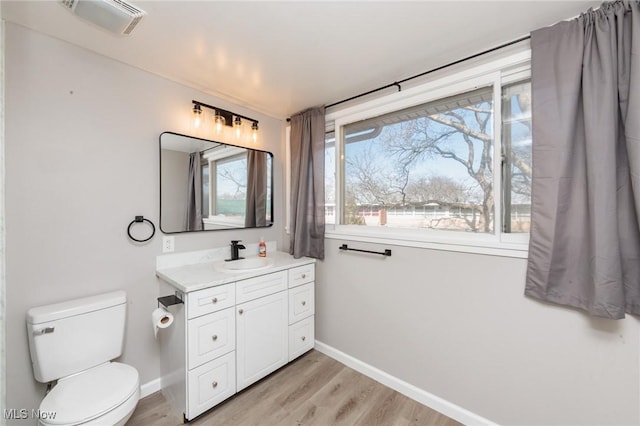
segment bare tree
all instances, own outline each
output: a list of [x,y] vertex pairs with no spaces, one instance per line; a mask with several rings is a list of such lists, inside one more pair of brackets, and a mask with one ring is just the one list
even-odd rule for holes
[[468,188],[461,184],[446,176],[437,176],[421,177],[410,183],[407,188],[407,195],[411,201],[424,204],[433,202],[453,204],[459,204],[464,203],[468,196]]
[[492,136],[488,133],[492,111],[490,105],[484,104],[458,108],[400,123],[388,131],[384,137],[388,153],[396,158],[401,167],[408,170],[418,161],[427,157],[439,157],[451,159],[464,167],[469,176],[476,181],[481,191],[482,197],[480,206],[484,220],[484,232],[491,231],[491,220],[494,204],[492,185],[493,166],[492,161]]
[[[493,109],[490,102],[482,101],[475,104],[455,108],[385,126],[378,140],[379,148],[374,152],[371,147],[360,154],[348,157],[347,163],[350,173],[350,183],[358,201],[382,204],[433,201],[454,203],[480,213],[482,231],[490,233],[495,202],[493,190],[493,144],[492,125]],[[442,176],[420,177],[411,175],[415,165],[424,159],[440,157],[451,160],[463,168],[475,183],[472,187]],[[511,190],[526,196],[530,195],[531,163],[530,148],[514,148],[509,150],[508,166],[512,167]],[[516,95],[520,110],[526,112],[531,105],[526,92]],[[472,230],[478,230],[476,218],[469,225]],[[524,126],[530,126],[530,122],[524,121]],[[384,158],[379,157],[381,151]]]

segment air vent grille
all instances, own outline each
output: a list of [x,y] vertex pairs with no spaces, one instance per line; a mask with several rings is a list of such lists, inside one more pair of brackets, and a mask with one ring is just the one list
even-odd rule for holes
[[[141,18],[145,13],[145,12],[137,8],[136,7],[121,0],[112,0],[114,4],[118,5],[120,7],[134,16],[138,16]],[[69,0],[72,1],[74,0]]]
[[147,13],[123,0],[59,0],[60,4],[72,13],[89,22],[118,35],[129,35]]
[[136,25],[141,21],[142,17],[143,16],[137,16],[139,17],[135,17],[125,30],[124,29],[123,34],[128,35],[132,32]]
[[65,7],[69,9],[72,9],[75,2],[75,0],[61,0],[60,3]]

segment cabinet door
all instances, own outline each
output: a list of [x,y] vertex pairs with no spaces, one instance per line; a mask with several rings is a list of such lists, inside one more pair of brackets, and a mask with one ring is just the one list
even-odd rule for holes
[[291,324],[315,314],[314,283],[310,283],[289,290],[289,324]]
[[235,316],[234,307],[221,311],[199,317],[188,321],[188,335],[187,339],[188,345],[188,369],[192,369],[219,356],[232,351],[235,349]]
[[309,282],[313,282],[315,278],[315,267],[313,263],[289,269],[288,275],[289,289]]
[[195,417],[231,396],[235,394],[236,390],[235,383],[235,353],[231,352],[212,361],[202,365],[188,372],[188,386],[187,390],[188,394],[187,400],[188,404],[186,415],[189,420]]
[[288,299],[286,291],[277,293],[241,304],[236,306],[237,344],[236,348],[237,364],[237,387],[239,391],[287,363],[288,359],[288,315],[287,311]]
[[314,336],[314,316],[311,316],[296,323],[289,326],[289,361],[291,361],[299,356],[312,349],[315,343]]

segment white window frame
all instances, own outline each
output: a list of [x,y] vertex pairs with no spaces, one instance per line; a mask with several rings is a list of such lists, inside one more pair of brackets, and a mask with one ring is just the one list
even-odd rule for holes
[[209,163],[210,183],[209,198],[207,201],[209,204],[209,216],[203,219],[203,223],[210,226],[225,228],[239,228],[244,227],[245,217],[230,217],[222,215],[211,214],[216,211],[215,200],[217,197],[217,189],[215,185],[217,177],[217,162],[221,160],[228,159],[245,154],[247,150],[241,147],[226,146],[224,150],[206,153],[202,156]]
[[337,201],[343,199],[341,184],[344,172],[344,150],[342,134],[344,126],[351,123],[433,101],[487,86],[493,85],[494,95],[493,136],[493,188],[495,201],[494,206],[494,233],[469,233],[457,231],[388,228],[338,224],[326,226],[325,237],[331,239],[349,240],[385,244],[524,258],[528,256],[528,233],[518,233],[508,234],[502,232],[502,203],[501,172],[502,132],[501,90],[503,85],[530,78],[530,49],[479,65],[470,67],[427,82],[418,86],[327,114],[326,119],[327,128],[335,131],[336,179],[336,220],[342,216],[343,203]]

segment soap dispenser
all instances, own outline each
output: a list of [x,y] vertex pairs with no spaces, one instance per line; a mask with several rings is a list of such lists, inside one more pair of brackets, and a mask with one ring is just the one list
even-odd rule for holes
[[260,241],[258,245],[258,256],[261,257],[265,257],[267,256],[266,249],[266,244],[264,240],[265,239],[261,237]]

